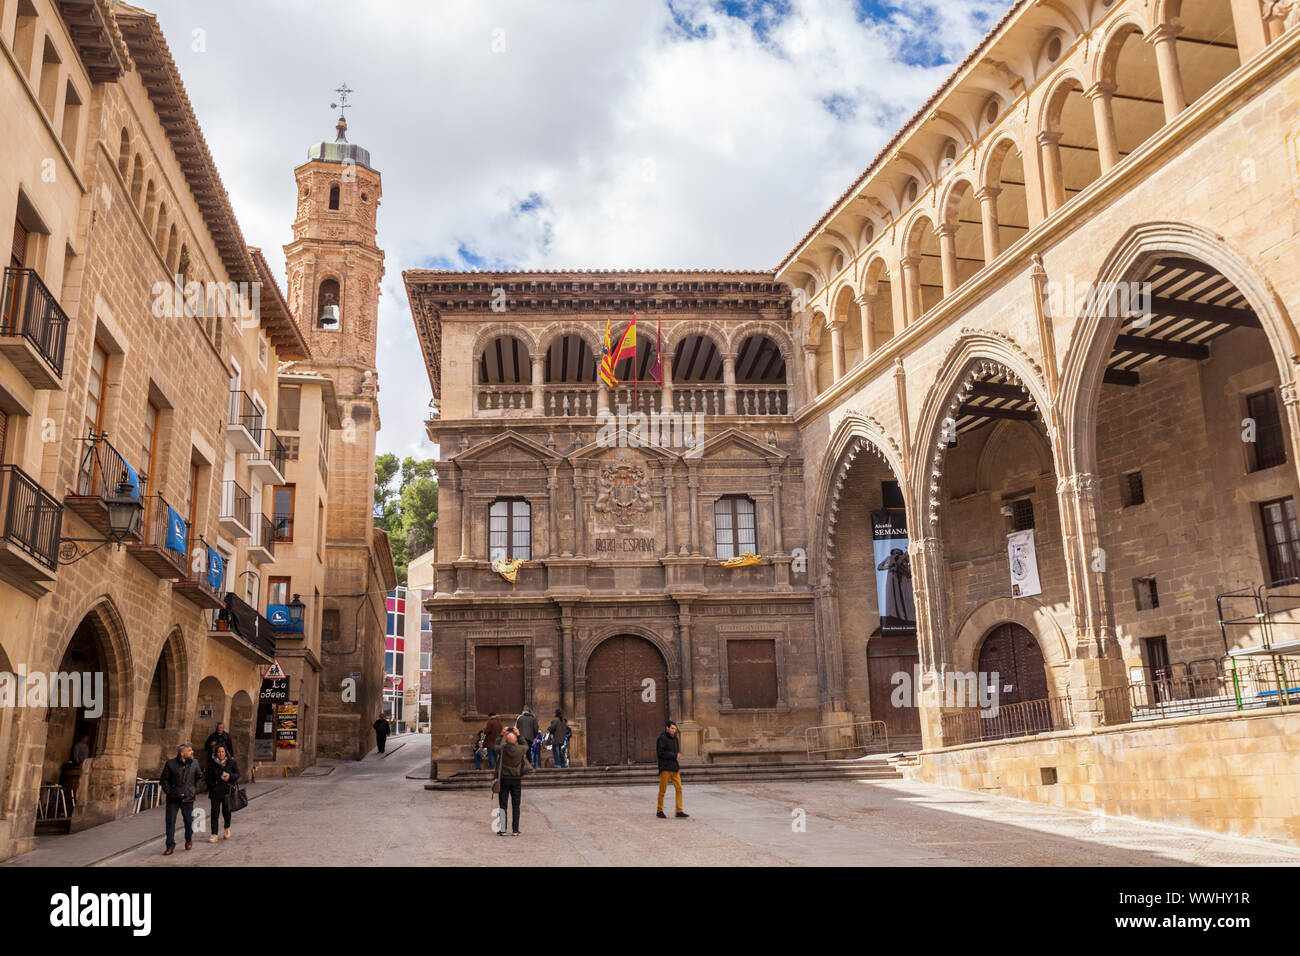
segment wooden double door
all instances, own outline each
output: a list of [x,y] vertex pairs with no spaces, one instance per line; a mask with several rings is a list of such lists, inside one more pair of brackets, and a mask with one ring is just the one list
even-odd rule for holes
[[646,639],[632,635],[620,635],[604,640],[592,654],[586,668],[587,765],[594,766],[655,763],[656,759],[656,742],[668,718],[668,685],[666,664],[658,649]]
[[1025,701],[1049,698],[1048,681],[1042,652],[1035,636],[1021,625],[1008,622],[995,627],[986,637],[980,649],[978,667],[982,675],[998,673],[999,704],[1004,706]]

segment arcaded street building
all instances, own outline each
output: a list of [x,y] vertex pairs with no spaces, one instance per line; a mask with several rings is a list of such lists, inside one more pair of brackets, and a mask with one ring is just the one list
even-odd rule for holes
[[[926,778],[1058,803],[1264,835],[1288,833],[1295,803],[1295,718],[1287,707],[1295,661],[1266,651],[1293,625],[1220,627],[1220,619],[1259,620],[1300,569],[1300,523],[1296,519],[1300,278],[1293,267],[1300,235],[1300,139],[1292,108],[1300,98],[1298,5],[1197,0],[1021,0],[768,275],[743,277],[786,298],[741,321],[699,315],[722,329],[664,334],[665,369],[696,368],[684,335],[709,335],[725,363],[714,382],[734,391],[698,465],[677,460],[643,448],[628,465],[652,477],[647,492],[672,520],[631,525],[636,538],[655,539],[646,559],[596,549],[602,533],[602,480],[619,453],[587,450],[607,394],[584,395],[556,336],[573,334],[597,350],[606,317],[669,329],[713,276],[574,273],[531,275],[408,273],[408,289],[440,408],[429,429],[443,449],[438,591],[435,597],[435,757],[463,746],[498,686],[545,708],[558,698],[588,733],[586,759],[637,758],[638,736],[624,729],[637,681],[662,659],[671,689],[664,706],[688,718],[701,755],[787,746],[814,725],[889,729],[924,736],[919,772]],[[784,357],[781,402],[752,417],[741,399],[746,337],[761,331]],[[721,567],[727,496],[754,501],[760,565],[734,571]],[[951,674],[996,675],[1002,715],[994,722],[943,687]],[[522,513],[533,548],[512,587],[490,568],[494,527],[513,545]],[[776,706],[739,707],[731,690],[775,669]],[[598,744],[597,719],[628,735],[618,749]],[[902,672],[921,675],[914,694],[890,699]],[[710,441],[736,448],[711,465]],[[619,719],[600,703],[606,679]]]

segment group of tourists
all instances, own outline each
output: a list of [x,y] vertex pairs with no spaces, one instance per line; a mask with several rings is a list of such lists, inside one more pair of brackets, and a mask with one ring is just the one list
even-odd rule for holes
[[191,743],[180,744],[175,757],[167,761],[158,780],[165,799],[165,856],[173,855],[176,845],[176,821],[179,813],[183,821],[185,850],[192,850],[194,831],[194,806],[197,801],[201,782],[205,785],[210,802],[211,843],[219,842],[218,827],[221,823],[225,840],[231,840],[231,814],[247,804],[247,794],[236,785],[241,773],[234,754],[233,740],[220,722],[204,744],[208,757],[206,767],[201,768]]
[[[568,764],[568,745],[572,732],[561,711],[557,710],[544,736],[540,732],[536,718],[526,706],[513,725],[504,726],[495,713],[490,713],[488,723],[476,736],[474,743],[475,768],[480,770],[485,759],[489,768],[496,770],[492,791],[500,812],[498,836],[506,836],[507,808],[510,812],[511,834],[520,835],[520,819],[523,778],[540,766],[540,750],[547,745],[552,748],[555,768],[567,768]],[[656,817],[665,820],[664,799],[669,784],[675,789],[675,816],[682,819],[690,816],[683,810],[683,792],[680,768],[681,743],[676,723],[669,719],[655,744],[659,775]]]

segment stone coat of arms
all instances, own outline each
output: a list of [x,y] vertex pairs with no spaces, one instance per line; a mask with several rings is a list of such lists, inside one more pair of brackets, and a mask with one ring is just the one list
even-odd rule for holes
[[647,476],[643,468],[629,461],[620,461],[603,466],[597,480],[597,494],[594,509],[597,513],[611,516],[618,527],[632,527],[634,517],[652,510],[652,502],[647,489]]

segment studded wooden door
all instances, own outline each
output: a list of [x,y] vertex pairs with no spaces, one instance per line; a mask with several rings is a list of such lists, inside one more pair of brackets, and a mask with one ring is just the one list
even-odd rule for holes
[[593,653],[587,664],[587,763],[594,766],[655,762],[655,743],[668,717],[666,664],[656,646],[638,636],[622,635],[606,639]]
[[1047,677],[1042,652],[1035,637],[1026,628],[1014,623],[1005,623],[993,629],[985,639],[979,653],[979,670],[983,676],[998,673],[999,704],[1003,706],[1024,701],[1045,699],[1049,697]]

